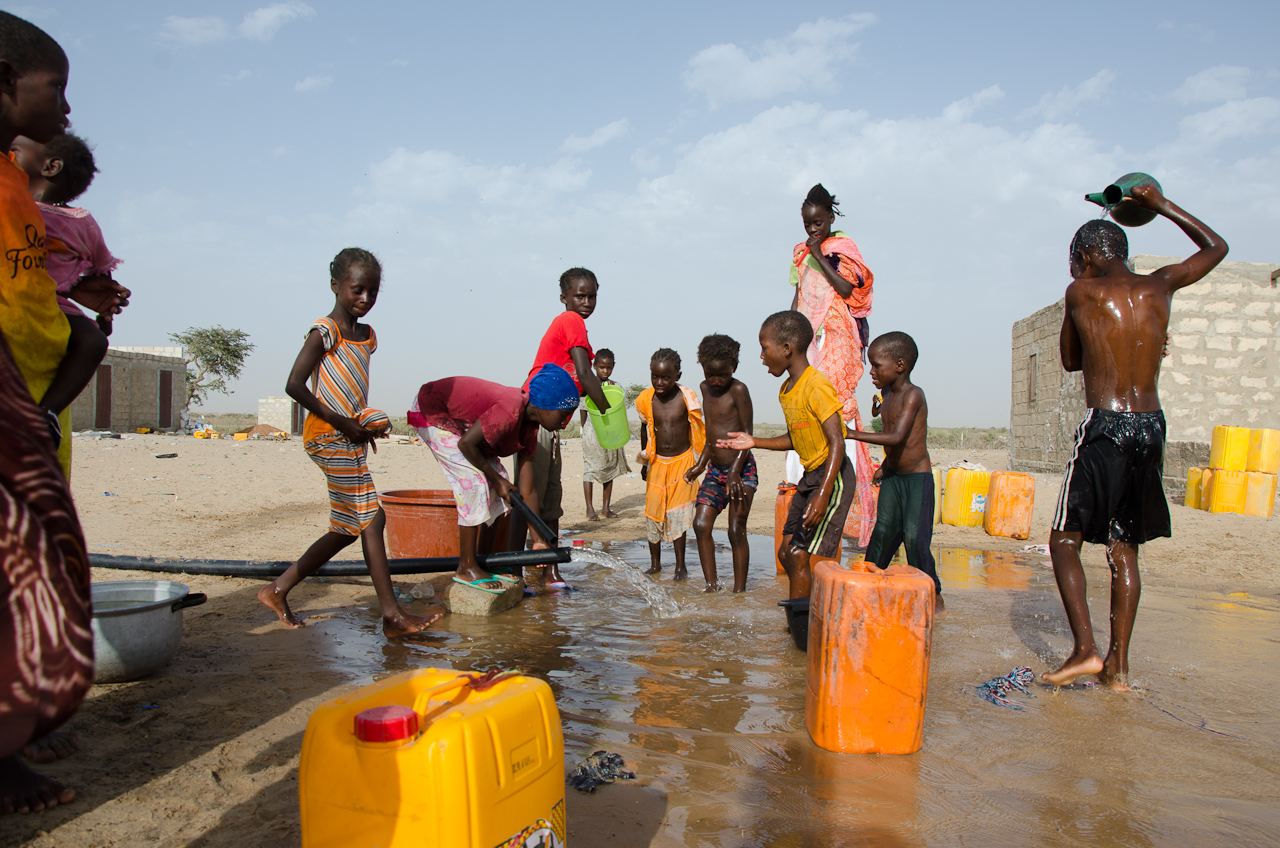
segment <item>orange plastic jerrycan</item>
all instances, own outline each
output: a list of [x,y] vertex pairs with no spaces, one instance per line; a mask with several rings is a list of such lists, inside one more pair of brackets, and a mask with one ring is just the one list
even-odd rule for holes
[[303,848],[494,848],[498,846],[562,846],[566,840],[563,749],[560,721],[550,688],[544,682],[516,674],[466,674],[444,669],[427,669],[397,675],[321,705],[310,717],[303,742],[299,780]]
[[783,530],[796,488],[793,484],[784,482],[779,484],[775,506],[774,550],[777,573],[782,574],[786,571],[777,555],[782,543]]
[[809,624],[805,722],[813,742],[827,750],[846,753],[909,754],[921,749],[935,599],[932,579],[909,565],[893,565],[883,571],[868,563],[851,560],[843,565],[826,561],[814,567]]
[[989,535],[1008,537],[1016,539],[1027,539],[1030,533],[1035,492],[1035,478],[1029,474],[1005,471],[997,471],[992,473],[985,505],[983,524],[985,530]]

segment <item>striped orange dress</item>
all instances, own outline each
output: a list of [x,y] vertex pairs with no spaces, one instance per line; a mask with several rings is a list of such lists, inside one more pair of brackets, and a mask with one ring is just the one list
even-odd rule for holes
[[[379,507],[376,491],[366,462],[367,444],[354,444],[318,416],[308,415],[304,427],[304,446],[309,456],[325,473],[331,509],[329,531],[342,535],[357,536],[375,519]],[[312,390],[321,403],[340,415],[358,420],[367,429],[388,433],[392,427],[385,412],[367,408],[369,361],[376,348],[376,335],[371,327],[368,340],[362,342],[345,339],[333,319],[325,317],[316,321],[308,330],[320,333],[325,353],[312,377]]]

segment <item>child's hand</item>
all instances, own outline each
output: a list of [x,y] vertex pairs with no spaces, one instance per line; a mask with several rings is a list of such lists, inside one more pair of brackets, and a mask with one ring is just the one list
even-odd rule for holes
[[702,470],[696,466],[685,473],[683,476],[686,483],[695,483]]
[[745,450],[749,450],[755,447],[756,443],[752,435],[744,432],[729,432],[729,438],[717,440],[716,447],[722,449]]
[[878,484],[882,481],[883,475],[883,466],[877,466],[874,471],[871,480],[872,484]]
[[1132,188],[1130,192],[1133,201],[1141,207],[1155,211],[1159,211],[1168,202],[1159,189],[1154,184],[1143,184]]
[[642,480],[647,482],[648,465],[645,464],[640,466],[640,475]]
[[879,417],[881,411],[883,400],[881,393],[877,392],[873,397],[871,413],[871,418]]
[[727,480],[727,488],[729,496],[731,502],[737,503],[745,500],[747,489],[743,483],[741,473],[730,471]]
[[355,444],[361,444],[372,441],[373,433],[365,428],[354,418],[345,417],[339,419],[334,428],[349,441]]
[[813,234],[806,240],[806,244],[816,261],[817,257],[821,251],[822,240],[817,234]]
[[128,304],[131,291],[105,275],[96,275],[82,278],[73,286],[68,295],[69,299],[77,302],[100,314],[112,315],[120,313]]
[[1171,334],[1166,333],[1163,346],[1162,353],[1162,357],[1165,358],[1169,357],[1170,353],[1169,350],[1169,346],[1171,339]]
[[806,528],[812,528],[818,525],[827,509],[830,498],[830,492],[824,496],[821,492],[810,501],[806,508],[803,518],[803,526]]
[[494,486],[499,497],[503,500],[512,503],[511,495],[514,489],[511,483],[504,478],[499,477]]

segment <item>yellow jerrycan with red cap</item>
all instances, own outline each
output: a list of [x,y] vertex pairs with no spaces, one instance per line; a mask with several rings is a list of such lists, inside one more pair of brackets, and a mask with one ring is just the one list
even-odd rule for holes
[[469,674],[446,669],[425,669],[397,675],[321,705],[310,716],[302,745],[299,784],[303,848],[559,848],[566,843],[564,753],[560,720],[551,690],[545,682],[515,673]]

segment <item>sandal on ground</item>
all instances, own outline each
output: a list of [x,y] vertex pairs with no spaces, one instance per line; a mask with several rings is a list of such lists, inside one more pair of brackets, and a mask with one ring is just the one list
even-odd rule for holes
[[454,575],[453,582],[479,591],[494,595],[500,595],[504,593],[505,589],[501,588],[489,588],[479,585],[480,584],[493,581],[496,578],[490,577],[482,578],[472,581],[468,581]]

